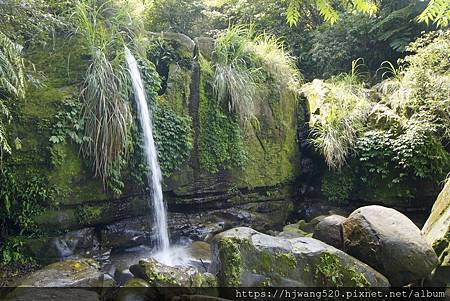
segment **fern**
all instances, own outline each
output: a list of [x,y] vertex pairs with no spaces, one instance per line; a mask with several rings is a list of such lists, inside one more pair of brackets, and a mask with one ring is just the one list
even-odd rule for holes
[[439,27],[446,27],[449,25],[450,17],[450,0],[431,0],[425,10],[419,15],[418,20],[427,24],[434,23]]
[[378,10],[378,8],[375,2],[370,0],[352,0],[352,3],[354,7],[356,10],[369,15],[369,16],[373,16]]
[[332,24],[336,22],[339,18],[339,17],[336,11],[331,5],[331,3],[327,0],[316,0],[316,3],[320,13],[326,22],[328,22]]
[[[339,17],[338,13],[333,6],[334,2],[330,0],[314,0],[315,3],[320,14],[326,22],[328,22],[332,24],[338,21]],[[348,5],[355,10],[369,15],[370,16],[374,15],[378,10],[378,8],[375,0],[340,0],[341,4]],[[290,0],[287,9],[287,22],[291,27],[297,24],[300,17],[300,10],[301,4],[308,0]]]

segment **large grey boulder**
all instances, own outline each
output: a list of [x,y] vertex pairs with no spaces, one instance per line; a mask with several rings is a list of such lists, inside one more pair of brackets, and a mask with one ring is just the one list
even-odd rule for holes
[[218,277],[218,286],[242,286],[246,287],[271,286],[287,286],[310,287],[333,286],[367,286],[384,287],[389,286],[388,280],[382,275],[367,265],[337,249],[315,239],[307,237],[288,239],[266,235],[249,228],[242,227],[232,229],[219,234],[214,237],[212,244],[213,257],[211,271]]
[[343,233],[346,252],[351,255],[365,262],[385,275],[394,286],[400,286],[415,282],[424,278],[428,277],[438,264],[437,257],[434,251],[422,236],[420,231],[413,222],[404,215],[396,210],[380,206],[367,206],[355,210],[343,223]]
[[335,247],[339,249],[343,249],[343,241],[342,228],[342,224],[346,219],[345,217],[338,215],[332,215],[325,218],[316,225],[314,232],[313,237]]

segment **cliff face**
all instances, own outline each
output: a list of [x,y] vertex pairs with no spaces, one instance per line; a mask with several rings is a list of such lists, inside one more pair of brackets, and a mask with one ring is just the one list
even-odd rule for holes
[[[208,67],[211,62],[214,40],[199,38],[194,41],[185,36],[177,34],[149,35],[152,39],[162,40],[171,46],[177,57],[158,70],[164,82],[157,100],[159,105],[170,108],[171,112],[187,117],[192,131],[192,148],[188,159],[177,163],[177,167],[164,180],[164,190],[170,213],[170,226],[175,236],[187,236],[204,238],[208,233],[224,227],[239,225],[252,226],[258,230],[266,230],[282,226],[292,210],[295,193],[293,182],[300,170],[300,154],[297,142],[297,103],[294,95],[269,95],[262,101],[258,102],[256,113],[258,123],[239,125],[217,109]],[[8,166],[24,179],[38,177],[45,180],[53,195],[51,204],[44,204],[43,209],[33,218],[38,227],[53,233],[92,227],[99,233],[108,228],[133,218],[150,215],[147,204],[148,193],[142,188],[126,180],[120,196],[105,192],[101,181],[93,176],[90,163],[79,153],[79,146],[70,139],[54,142],[59,127],[64,127],[62,116],[77,115],[76,106],[83,75],[87,67],[87,57],[76,49],[76,40],[58,40],[54,47],[29,51],[29,56],[39,70],[45,73],[44,86],[31,88],[26,101],[15,108],[18,117],[12,125],[10,132],[21,140],[21,145],[8,160]],[[237,151],[233,149],[234,143],[239,143],[241,148]],[[134,170],[124,170],[124,174],[130,174]]]

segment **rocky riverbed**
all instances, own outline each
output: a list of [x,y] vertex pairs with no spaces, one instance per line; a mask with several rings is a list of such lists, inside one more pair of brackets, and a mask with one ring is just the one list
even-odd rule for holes
[[[105,254],[97,260],[85,258],[71,259],[51,264],[24,277],[17,285],[37,287],[69,287],[96,288],[97,298],[106,291],[119,300],[129,300],[130,295],[137,294],[135,290],[115,290],[115,288],[156,287],[180,287],[187,288],[240,286],[251,287],[274,286],[317,287],[381,287],[449,285],[447,255],[446,251],[442,251],[442,239],[437,239],[437,243],[432,243],[429,232],[437,233],[445,238],[445,230],[448,225],[448,219],[440,220],[439,217],[446,216],[448,207],[441,204],[448,201],[445,189],[435,206],[443,211],[439,214],[432,214],[423,232],[407,217],[394,209],[378,206],[365,206],[354,211],[347,217],[339,215],[321,216],[308,222],[302,221],[284,227],[283,231],[266,234],[247,227],[232,228],[207,237],[204,241],[184,241],[183,251],[187,258],[183,266],[165,266],[152,257],[152,248],[143,246],[130,248]],[[212,291],[213,295],[220,296],[220,291]],[[20,298],[10,293],[10,299]],[[187,292],[195,295],[195,288]]]

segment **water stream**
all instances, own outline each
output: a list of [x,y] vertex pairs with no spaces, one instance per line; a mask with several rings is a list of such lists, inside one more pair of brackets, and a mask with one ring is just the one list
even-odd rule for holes
[[136,59],[132,54],[128,48],[126,50],[126,59],[132,81],[139,118],[141,124],[144,143],[144,148],[147,161],[150,168],[150,173],[148,177],[149,183],[152,190],[151,201],[151,206],[153,210],[153,216],[155,228],[155,234],[157,241],[157,247],[160,252],[168,251],[170,247],[167,226],[167,210],[164,202],[161,182],[162,184],[162,176],[160,166],[157,157],[157,152],[154,141],[152,129],[152,122],[151,115],[147,103],[146,94],[143,85],[143,83]]
[[136,59],[127,47],[125,51],[127,63],[132,81],[139,118],[142,129],[142,133],[146,158],[150,169],[150,173],[148,177],[149,185],[151,188],[151,194],[150,201],[153,214],[154,230],[157,243],[155,252],[151,256],[160,262],[170,266],[181,265],[185,265],[187,262],[186,252],[184,247],[180,246],[171,247],[169,241],[167,217],[167,209],[163,198],[162,185],[162,176],[160,166],[158,162],[157,151],[153,137],[151,113],[148,107],[146,95],[143,83]]

